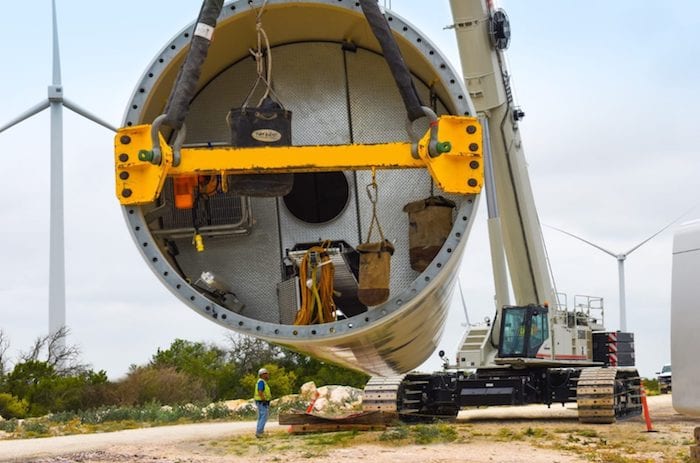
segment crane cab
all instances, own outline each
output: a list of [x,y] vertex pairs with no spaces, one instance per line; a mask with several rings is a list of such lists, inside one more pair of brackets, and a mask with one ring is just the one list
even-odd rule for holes
[[512,306],[504,307],[502,311],[503,322],[501,323],[500,338],[498,353],[498,358],[535,358],[549,336],[548,308],[541,306],[529,305],[527,306]]

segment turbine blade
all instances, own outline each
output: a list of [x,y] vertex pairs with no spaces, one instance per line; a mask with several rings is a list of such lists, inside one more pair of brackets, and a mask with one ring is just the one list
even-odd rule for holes
[[461,281],[457,277],[457,282],[460,295],[460,301],[461,301],[465,316],[467,326],[471,325],[470,324],[469,316],[462,288]]
[[63,101],[65,107],[71,110],[77,114],[85,118],[114,132],[117,132],[118,129],[107,122],[106,122],[70,100],[64,98]]
[[629,250],[623,255],[627,256],[628,255],[652,239],[657,236],[677,222],[682,218],[688,214],[698,206],[698,204],[696,204],[684,212],[679,216],[659,230]]
[[0,127],[0,133],[18,124],[42,111],[48,108],[50,104],[47,99],[32,107],[20,115],[3,126]]
[[61,86],[61,68],[58,33],[57,18],[57,14],[56,1],[52,0],[52,12],[53,34],[53,86]]
[[544,224],[546,227],[551,228],[565,234],[577,239],[610,255],[616,258],[619,256],[615,253],[598,245],[587,240],[583,238],[571,233],[556,227]]

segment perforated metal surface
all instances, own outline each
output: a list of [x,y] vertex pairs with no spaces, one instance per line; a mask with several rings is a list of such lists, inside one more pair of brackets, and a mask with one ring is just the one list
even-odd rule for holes
[[[455,197],[459,209],[453,231],[433,263],[420,276],[408,266],[407,218],[402,209],[406,203],[429,196],[432,182],[423,170],[379,171],[380,199],[378,212],[387,237],[397,245],[397,252],[392,259],[391,298],[386,303],[342,322],[306,327],[279,324],[280,319],[289,321],[291,313],[280,313],[277,289],[282,279],[282,260],[286,248],[298,243],[325,239],[344,240],[354,247],[365,238],[371,213],[364,189],[370,178],[368,172],[346,173],[351,192],[348,204],[339,217],[325,224],[306,224],[293,217],[279,199],[254,199],[252,203],[253,225],[249,235],[207,239],[205,253],[197,253],[186,238],[176,241],[181,253],[176,257],[185,275],[180,275],[164,254],[163,242],[152,235],[142,215],[151,208],[125,208],[125,215],[140,250],[156,274],[181,299],[199,313],[224,326],[296,348],[326,359],[375,374],[401,373],[417,367],[434,349],[443,327],[456,270],[475,208],[475,197]],[[275,88],[288,109],[293,110],[293,143],[299,145],[399,141],[406,141],[405,112],[381,56],[367,49],[375,46],[354,2],[323,0],[269,0],[266,19],[279,25],[273,51]],[[230,40],[243,27],[253,28],[251,9],[260,2],[238,1],[225,7],[209,57],[214,60],[203,72],[204,85],[193,102],[188,120],[188,143],[226,142],[229,134],[224,117],[231,107],[241,104],[254,78],[252,60],[246,56],[249,39]],[[402,19],[389,13],[409,62],[415,64],[416,85],[424,98],[430,91],[421,80],[433,82],[444,101],[438,104],[438,112],[467,113],[472,110],[459,79],[432,44]],[[183,38],[190,25],[159,53],[133,96],[124,124],[147,122],[162,110],[167,89],[188,42]],[[189,285],[183,277],[197,275],[210,270],[225,281],[245,306],[240,315],[215,304]],[[349,38],[359,46],[356,52],[343,52],[340,42]],[[223,42],[240,51],[227,56]],[[278,37],[290,37],[286,43]]]

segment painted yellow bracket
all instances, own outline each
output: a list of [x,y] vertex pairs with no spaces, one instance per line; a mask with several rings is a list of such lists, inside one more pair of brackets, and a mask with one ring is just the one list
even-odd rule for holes
[[219,175],[294,172],[308,172],[379,169],[427,168],[436,183],[445,193],[462,194],[478,194],[483,186],[482,129],[475,117],[441,116],[437,122],[437,136],[438,146],[433,146],[434,157],[430,152],[430,131],[417,145],[418,159],[413,157],[411,143],[394,143],[363,145],[339,145],[236,148],[232,147],[194,147],[181,149],[181,161],[177,168],[173,166],[173,150],[161,137],[162,158],[160,164],[139,160],[139,151],[152,149],[150,124],[121,128],[115,138],[115,168],[117,197],[122,205],[140,205],[153,202],[160,194],[167,177],[191,175]]

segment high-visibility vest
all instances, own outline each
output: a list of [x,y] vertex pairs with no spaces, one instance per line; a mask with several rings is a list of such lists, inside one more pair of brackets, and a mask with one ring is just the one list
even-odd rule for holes
[[[261,378],[259,378],[254,387],[254,394],[253,396],[254,400],[262,401],[263,400],[267,400],[267,401],[271,400],[271,392],[269,386],[265,380]],[[265,397],[264,399],[260,396],[259,385],[261,381],[264,385],[264,391]]]

